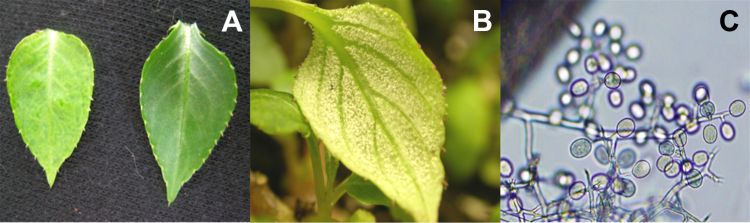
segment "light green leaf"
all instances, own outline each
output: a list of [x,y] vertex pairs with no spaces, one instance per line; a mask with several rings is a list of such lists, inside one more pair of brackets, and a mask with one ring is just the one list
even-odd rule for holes
[[353,174],[345,180],[342,185],[347,193],[354,198],[360,202],[365,204],[376,205],[391,205],[391,200],[382,193],[373,183],[362,178],[363,177]]
[[353,213],[350,217],[348,221],[351,222],[376,222],[376,219],[374,215],[366,210],[362,209],[359,209]]
[[445,110],[442,81],[434,66],[426,56],[397,13],[371,4],[363,4],[344,9],[325,10],[312,5],[295,1],[263,0],[253,0],[251,6],[281,9],[301,17],[312,25],[314,39],[308,56],[299,69],[294,86],[293,92],[304,115],[317,135],[322,139],[328,150],[353,172],[373,182],[382,192],[408,211],[418,221],[436,221],[443,187],[444,171],[440,158],[440,153],[444,143],[445,132],[443,121]]
[[53,186],[56,176],[62,164],[72,153],[80,139],[88,119],[92,97],[94,81],[94,73],[93,62],[89,51],[85,44],[76,36],[53,30],[45,29],[25,37],[16,47],[11,55],[7,70],[7,86],[15,121],[21,135],[31,152],[38,161],[45,171],[49,187]]
[[448,103],[447,133],[446,150],[444,157],[446,168],[453,181],[464,182],[476,174],[476,171],[485,150],[489,147],[490,137],[490,127],[492,112],[492,107],[486,99],[481,87],[481,83],[475,78],[468,77],[458,80],[448,87],[446,99]]
[[277,77],[285,74],[287,69],[286,60],[280,47],[273,37],[267,26],[257,16],[251,15],[250,18],[250,47],[251,51],[250,56],[250,82],[251,86],[267,86],[273,83]]
[[140,89],[140,104],[145,126],[154,155],[161,169],[166,186],[168,203],[172,204],[180,189],[201,166],[206,160],[227,126],[235,106],[237,93],[236,76],[231,63],[225,55],[204,39],[196,24],[177,23],[170,28],[169,35],[156,46],[144,65],[142,73]]
[[284,134],[299,132],[306,136],[309,130],[296,102],[291,94],[267,89],[255,89],[250,91],[250,122],[264,132],[271,135]]

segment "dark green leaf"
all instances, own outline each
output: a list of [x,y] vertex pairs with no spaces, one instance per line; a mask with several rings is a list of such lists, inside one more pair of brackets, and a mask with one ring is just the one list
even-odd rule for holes
[[159,165],[166,185],[168,202],[172,204],[180,189],[202,165],[208,157],[227,126],[235,106],[237,93],[236,76],[231,63],[225,55],[204,39],[196,24],[188,24],[179,22],[170,28],[169,35],[156,46],[147,60],[143,68],[140,87],[142,116],[154,154]]
[[377,205],[391,205],[391,200],[382,193],[379,188],[371,182],[364,179],[362,177],[355,174],[352,174],[346,181],[342,182],[342,186],[344,187],[348,194],[356,199],[361,202],[366,204]]

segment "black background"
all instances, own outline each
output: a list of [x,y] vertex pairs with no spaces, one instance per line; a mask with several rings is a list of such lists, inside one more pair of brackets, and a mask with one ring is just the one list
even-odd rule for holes
[[[249,217],[249,181],[248,174],[250,162],[249,141],[248,89],[249,57],[249,8],[247,0],[199,0],[191,1],[163,0],[143,1],[121,0],[1,0],[0,8],[0,78],[5,79],[5,69],[9,56],[17,43],[26,36],[40,29],[50,28],[78,36],[89,47],[94,61],[95,75],[94,99],[86,129],[76,149],[63,165],[53,188],[49,189],[42,169],[26,147],[16,128],[9,102],[5,83],[0,84],[0,220],[13,221],[247,221]],[[174,203],[168,208],[162,177],[149,145],[139,108],[139,83],[142,66],[151,51],[178,19],[188,22],[196,22],[208,41],[227,54],[236,69],[239,91],[235,111],[228,128],[206,162],[183,187]],[[235,10],[243,26],[243,34],[230,29],[227,33],[220,32],[229,10]]]

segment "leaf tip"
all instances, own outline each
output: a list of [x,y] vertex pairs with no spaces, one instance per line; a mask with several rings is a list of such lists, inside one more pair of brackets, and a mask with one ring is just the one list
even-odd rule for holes
[[41,158],[37,158],[39,162],[39,163],[44,171],[50,189],[52,188],[56,179],[56,177],[62,165],[62,161],[58,161]]
[[172,202],[173,203],[177,196],[180,190],[181,186],[181,185],[175,187],[170,185],[170,184],[165,182],[166,184],[165,183],[167,190],[167,198],[168,206],[171,206]]
[[50,172],[45,172],[48,184],[50,189],[52,189],[53,186],[56,178],[57,172],[58,171],[48,171]]
[[176,199],[177,193],[172,193],[170,189],[168,189],[167,196],[167,205],[168,207],[171,206],[171,205],[174,201]]

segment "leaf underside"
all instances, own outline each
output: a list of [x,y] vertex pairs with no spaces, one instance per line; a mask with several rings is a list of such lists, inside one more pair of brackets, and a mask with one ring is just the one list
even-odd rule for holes
[[311,21],[314,39],[308,56],[299,69],[293,92],[304,115],[308,120],[315,133],[320,137],[332,154],[351,170],[372,182],[399,205],[411,213],[417,221],[436,221],[438,208],[443,188],[444,171],[440,158],[440,152],[444,142],[444,131],[443,118],[446,113],[442,81],[433,64],[424,54],[398,15],[393,11],[369,4],[362,4],[351,8],[332,10],[315,9],[315,21]]
[[299,132],[306,136],[308,130],[307,125],[304,120],[298,106],[294,100],[292,95],[287,93],[266,89],[250,90],[250,120],[252,124],[257,126],[261,130],[268,134],[289,134]]
[[191,25],[179,22],[170,28],[169,35],[157,45],[148,58],[143,68],[140,87],[140,104],[145,126],[154,155],[161,169],[166,186],[168,203],[172,204],[180,189],[202,165],[208,157],[227,126],[235,106],[237,93],[236,76],[232,65],[226,56],[203,38],[196,24]]
[[75,36],[48,29],[37,32],[24,38],[16,47],[12,53],[7,70],[7,86],[15,121],[21,135],[28,148],[44,169],[49,187],[53,185],[57,174],[64,161],[71,155],[80,139],[88,119],[92,97],[94,81],[94,72],[93,63],[89,50],[81,40]]

